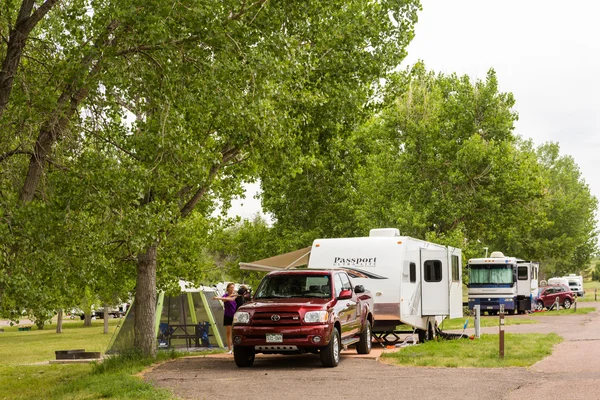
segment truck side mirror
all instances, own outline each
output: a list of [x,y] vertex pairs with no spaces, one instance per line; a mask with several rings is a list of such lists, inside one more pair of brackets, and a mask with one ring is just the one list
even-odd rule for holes
[[352,298],[352,291],[350,290],[342,290],[339,295],[338,298],[338,299],[342,300],[344,299],[348,299]]
[[365,291],[365,289],[363,285],[356,285],[354,288],[354,292],[357,294],[364,293]]

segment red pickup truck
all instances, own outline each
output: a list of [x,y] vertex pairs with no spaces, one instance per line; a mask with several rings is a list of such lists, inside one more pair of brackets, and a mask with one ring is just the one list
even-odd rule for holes
[[238,367],[251,367],[256,353],[279,354],[296,354],[311,353],[320,354],[321,364],[326,367],[336,367],[340,361],[340,348],[355,344],[358,354],[368,354],[371,349],[373,314],[373,301],[371,296],[362,285],[353,286],[346,272],[339,270],[323,270],[303,269],[272,272],[265,276],[259,285],[251,302],[245,304],[238,309],[234,317],[233,327],[234,359]]

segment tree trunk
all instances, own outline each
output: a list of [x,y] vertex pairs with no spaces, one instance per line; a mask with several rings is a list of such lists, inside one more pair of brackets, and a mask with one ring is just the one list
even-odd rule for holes
[[59,309],[58,311],[57,320],[56,333],[62,333],[63,317],[63,309]]
[[92,325],[92,316],[91,312],[87,312],[87,310],[84,314],[84,327],[91,327]]
[[153,245],[148,248],[146,252],[138,255],[137,268],[137,275],[135,299],[136,305],[134,346],[144,354],[152,357],[156,356],[156,336],[155,331],[156,293],[157,245]]
[[104,329],[103,333],[106,334],[108,334],[109,330],[108,322],[109,316],[109,311],[108,304],[105,303],[103,312],[104,314],[103,319],[104,317]]

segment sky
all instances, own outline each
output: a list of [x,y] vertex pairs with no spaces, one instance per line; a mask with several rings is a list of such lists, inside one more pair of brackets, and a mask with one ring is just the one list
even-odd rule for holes
[[[415,37],[407,49],[408,55],[403,65],[408,66],[422,59],[428,69],[438,72],[468,75],[473,79],[484,79],[488,70],[492,68],[496,71],[500,90],[513,93],[516,99],[515,110],[520,114],[515,133],[533,140],[536,146],[546,142],[559,142],[561,154],[573,157],[593,195],[600,199],[600,24],[596,21],[600,13],[600,2],[589,0],[558,1],[552,0],[421,0],[423,10],[419,14],[419,20],[415,27]],[[260,202],[252,198],[258,189],[256,184],[248,187],[247,199],[233,202],[230,214],[249,218],[260,211]]]

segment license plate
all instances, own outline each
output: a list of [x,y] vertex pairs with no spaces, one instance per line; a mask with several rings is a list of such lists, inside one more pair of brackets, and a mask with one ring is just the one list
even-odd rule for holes
[[282,334],[266,334],[266,342],[269,343],[280,343],[283,341]]
[[493,306],[487,306],[487,309],[493,309]]

